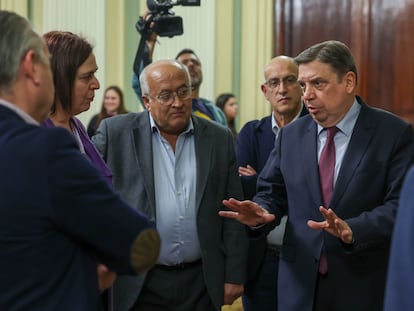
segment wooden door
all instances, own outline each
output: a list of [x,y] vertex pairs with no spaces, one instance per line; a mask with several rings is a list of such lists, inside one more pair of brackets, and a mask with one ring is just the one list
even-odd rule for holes
[[358,85],[358,94],[371,106],[382,108],[394,112],[414,125],[414,0],[275,0],[275,38],[274,55],[282,54],[294,56],[309,46],[322,41],[334,39],[342,41],[349,46],[354,55],[357,66],[359,80]]

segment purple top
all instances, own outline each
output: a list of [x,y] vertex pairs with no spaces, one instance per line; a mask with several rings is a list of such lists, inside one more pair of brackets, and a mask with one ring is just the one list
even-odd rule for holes
[[[71,120],[73,123],[77,132],[78,132],[80,138],[86,154],[89,159],[100,172],[107,182],[112,188],[112,174],[108,167],[95,147],[92,143],[87,134],[85,129],[80,120],[75,117],[72,117]],[[48,117],[41,125],[47,128],[55,127],[52,121]]]

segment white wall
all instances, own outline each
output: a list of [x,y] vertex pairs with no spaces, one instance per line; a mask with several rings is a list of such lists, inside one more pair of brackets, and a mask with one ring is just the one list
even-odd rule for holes
[[86,38],[94,47],[94,52],[98,66],[97,77],[100,82],[101,88],[95,94],[95,99],[91,106],[90,110],[79,115],[79,117],[85,125],[89,122],[90,117],[95,113],[100,110],[101,102],[103,95],[103,90],[106,84],[105,77],[105,50],[106,39],[105,30],[105,16],[106,8],[105,1],[99,0],[43,0],[42,18],[41,29],[37,30],[43,33],[54,30],[70,31]]
[[[214,100],[219,92],[235,92],[238,97],[240,105],[239,126],[252,119],[260,118],[270,113],[270,107],[259,89],[263,79],[263,68],[273,55],[273,20],[274,0],[201,0],[201,7],[174,6],[173,10],[183,18],[184,35],[171,38],[160,38],[154,54],[154,59],[173,58],[183,48],[191,48],[196,52],[202,61],[204,80],[200,90],[201,96]],[[96,46],[94,50],[99,68],[97,75],[101,83],[101,90],[97,92],[94,102],[89,111],[81,114],[80,118],[86,124],[94,113],[100,110],[103,90],[108,84],[117,84],[124,89],[128,106],[138,111],[138,101],[131,89],[132,59],[135,54],[139,37],[134,26],[139,16],[146,8],[146,0],[0,0],[0,9],[13,10],[25,16],[29,15],[37,30],[42,33],[54,29],[71,31],[83,35]]]
[[185,48],[190,48],[198,55],[202,63],[203,75],[203,83],[200,89],[200,96],[214,100],[214,85],[215,69],[214,65],[215,55],[215,20],[214,16],[215,10],[215,1],[203,0],[200,7],[174,6],[173,9],[176,15],[182,17],[184,33],[182,35],[171,38],[165,37],[159,37],[159,42],[156,46],[153,57],[154,60],[163,59],[173,59],[179,51]]

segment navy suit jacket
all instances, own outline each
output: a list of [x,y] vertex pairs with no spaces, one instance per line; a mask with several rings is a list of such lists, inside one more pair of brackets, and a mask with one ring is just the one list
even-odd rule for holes
[[388,272],[387,284],[384,308],[384,311],[407,310],[414,310],[413,290],[414,286],[414,250],[413,246],[414,230],[414,167],[412,167],[406,177],[400,197],[400,201],[396,221],[394,228]]
[[[256,170],[257,174],[253,176],[241,176],[244,198],[251,200],[256,193],[256,189],[257,177],[264,167],[272,150],[273,150],[275,141],[275,135],[272,129],[272,114],[259,120],[250,121],[245,124],[237,136],[237,149],[236,151],[238,166],[246,167],[248,164]],[[309,114],[305,106],[303,106],[299,117]]]
[[[241,176],[244,198],[250,200],[255,196],[256,190],[257,179],[264,167],[274,146],[275,140],[275,135],[272,128],[272,114],[259,120],[254,120],[245,124],[237,136],[237,150],[236,150],[238,166],[246,167],[248,164],[256,170],[257,174],[252,176]],[[248,281],[252,279],[256,277],[266,249],[266,235],[258,239],[253,239],[249,241],[249,253],[247,271],[247,275]],[[300,117],[308,114],[307,108],[303,105],[300,115]],[[246,292],[254,291],[254,283],[251,287],[247,281],[246,288]]]
[[142,229],[155,227],[148,220],[128,206],[118,196],[114,194],[100,174],[79,151],[76,143],[70,133],[60,127],[50,129],[26,123],[22,118],[8,108],[0,106],[0,296],[0,310],[52,310],[85,311],[98,310],[100,303],[96,267],[99,260],[115,272],[134,274],[131,264],[131,251],[132,245]]
[[317,150],[317,124],[310,116],[305,116],[283,128],[280,132],[276,146],[258,180],[258,193],[254,200],[260,205],[274,213],[279,220],[284,213],[288,210],[288,220],[281,252],[279,268],[278,291],[279,307],[283,310],[312,310],[318,274],[318,268],[322,245],[326,250],[330,277],[337,280],[337,299],[343,310],[382,310],[390,241],[397,209],[400,189],[406,172],[413,161],[414,147],[412,127],[390,113],[369,107],[358,98],[361,109],[340,170],[329,207],[341,218],[347,221],[353,232],[355,243],[351,246],[343,244],[339,239],[325,232],[311,229],[306,225],[309,219],[322,221],[323,217],[319,211],[319,206],[323,204],[319,180]]

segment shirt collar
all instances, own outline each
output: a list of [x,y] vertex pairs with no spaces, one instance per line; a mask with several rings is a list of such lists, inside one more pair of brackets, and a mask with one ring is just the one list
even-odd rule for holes
[[[271,119],[271,123],[273,132],[277,133],[280,128],[275,120],[274,113],[274,111],[272,111]],[[301,105],[301,110],[300,108],[297,114],[292,120],[291,122],[295,121],[296,120],[300,117],[303,107],[303,102]]]
[[[353,104],[349,110],[339,123],[335,125],[343,134],[349,137],[351,135],[357,119],[361,108],[361,105],[357,102],[356,98]],[[324,128],[318,124],[318,136]]]
[[[150,112],[148,112],[150,120],[150,123],[151,129],[153,133],[156,132],[160,133],[160,131],[153,118]],[[192,119],[190,117],[189,123],[185,131],[182,132],[186,134],[188,133],[192,133],[194,132],[194,128]]]
[[0,99],[0,105],[10,109],[20,116],[25,122],[29,124],[38,125],[39,127],[39,122],[38,122],[34,119],[31,116],[15,105],[11,103],[4,100],[5,99]]

